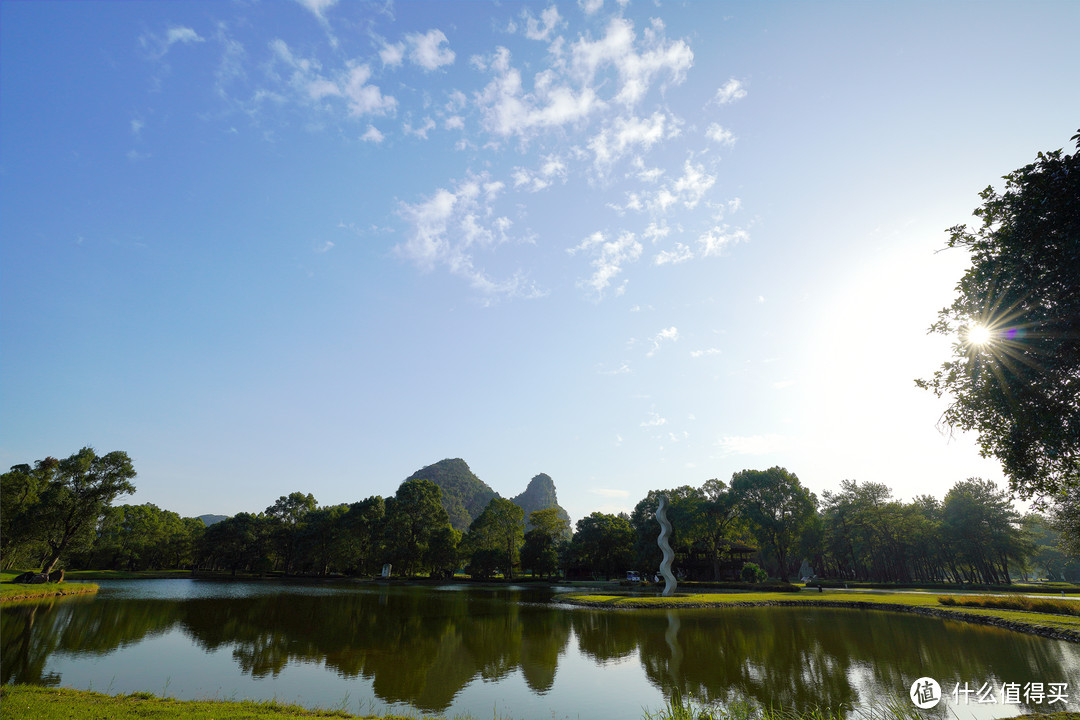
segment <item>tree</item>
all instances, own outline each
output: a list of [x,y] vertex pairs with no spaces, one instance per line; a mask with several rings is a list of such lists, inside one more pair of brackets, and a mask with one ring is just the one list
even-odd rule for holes
[[1070,156],[1058,151],[1039,153],[1035,162],[1005,176],[1005,190],[1000,195],[989,186],[980,194],[984,204],[973,212],[983,223],[974,231],[962,224],[951,228],[947,247],[960,247],[971,253],[972,264],[958,284],[956,300],[940,312],[930,331],[957,337],[951,356],[930,380],[916,380],[917,386],[954,399],[941,418],[946,427],[977,431],[982,456],[1000,459],[1012,490],[1024,498],[1055,494],[1080,484],[1080,292],[1076,291],[1080,270],[1080,133],[1073,137],[1079,151]]
[[616,515],[593,512],[588,516],[579,520],[571,544],[570,552],[578,568],[587,568],[596,573],[602,573],[607,579],[630,568],[633,556],[632,552],[635,534],[628,516],[624,514]]
[[300,537],[300,525],[308,514],[316,509],[317,503],[313,495],[294,492],[287,496],[280,496],[274,504],[266,509],[265,515],[273,524],[274,530],[273,535],[283,563],[283,569],[286,574],[292,572],[294,559],[299,547]]
[[386,551],[392,563],[404,570],[406,574],[412,574],[418,567],[429,564],[431,543],[435,532],[450,524],[448,515],[441,502],[441,489],[430,480],[418,479],[403,482],[393,497],[385,501],[386,517]]
[[558,568],[559,559],[558,544],[565,537],[569,530],[569,522],[562,517],[559,507],[550,507],[545,509],[531,512],[529,516],[530,530],[525,533],[521,556],[522,565],[540,576],[553,574]]
[[42,539],[48,547],[48,552],[42,564],[42,573],[50,573],[64,553],[81,533],[91,530],[103,512],[118,496],[135,492],[131,480],[137,475],[126,452],[115,451],[99,457],[91,447],[84,447],[80,451],[57,463],[55,477],[42,492],[37,514]]
[[58,460],[50,457],[36,463],[33,469],[27,463],[14,466],[0,477],[0,555],[4,568],[19,567],[29,563],[31,557],[42,557],[35,552],[41,544],[36,532],[38,524],[35,520],[41,495],[54,478]]
[[478,551],[488,551],[497,550],[500,555],[498,565],[508,579],[513,578],[513,566],[520,562],[520,551],[524,537],[523,509],[509,500],[494,496],[479,516],[471,523],[466,541],[466,547],[470,555]]
[[815,510],[815,499],[802,485],[794,474],[781,467],[774,467],[764,471],[746,470],[735,473],[732,478],[731,490],[739,500],[753,526],[763,550],[768,546],[775,553],[781,579],[787,582],[789,569],[788,557],[791,547],[800,536],[804,525]]

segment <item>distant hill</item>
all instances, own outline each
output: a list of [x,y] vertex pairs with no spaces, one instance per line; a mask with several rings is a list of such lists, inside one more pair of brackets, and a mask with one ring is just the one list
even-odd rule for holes
[[567,511],[558,504],[555,485],[552,479],[546,473],[540,473],[532,478],[525,491],[511,500],[523,509],[528,531],[528,519],[531,512],[542,510],[553,507],[557,508],[559,516],[569,524],[570,520]]
[[457,530],[465,532],[473,521],[497,494],[494,490],[476,476],[462,458],[445,459],[415,472],[405,480],[428,479],[442,489],[442,503],[449,516],[451,524]]
[[209,526],[221,521],[228,519],[229,516],[209,514],[198,516],[197,520],[198,519],[203,521],[204,525]]

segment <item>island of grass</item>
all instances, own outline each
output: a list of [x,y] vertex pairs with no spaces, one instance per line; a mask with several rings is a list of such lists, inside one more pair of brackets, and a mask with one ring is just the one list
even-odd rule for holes
[[[672,597],[627,594],[569,593],[556,596],[555,602],[573,606],[626,610],[658,608],[717,608],[747,606],[819,606],[907,612],[994,626],[1055,639],[1080,643],[1080,602],[1072,600],[1053,600],[1058,607],[1052,612],[1026,610],[995,606],[962,605],[929,593],[874,591],[845,591],[825,590],[820,592],[779,593],[765,592],[713,592],[679,593]],[[1049,605],[1040,609],[1050,609]]]
[[99,586],[93,583],[77,582],[44,583],[36,584],[18,584],[10,582],[0,582],[0,602],[22,601],[91,593],[95,593],[99,590]]

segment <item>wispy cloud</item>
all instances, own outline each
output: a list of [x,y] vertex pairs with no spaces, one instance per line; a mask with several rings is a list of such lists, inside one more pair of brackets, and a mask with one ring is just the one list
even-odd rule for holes
[[662,251],[654,256],[654,265],[679,264],[693,259],[694,255],[693,251],[687,246],[682,243],[677,242],[672,250]]
[[657,427],[666,425],[667,421],[666,418],[662,417],[656,412],[650,412],[648,419],[640,423],[640,427]]
[[715,226],[699,236],[698,240],[702,257],[719,256],[728,248],[736,244],[749,241],[749,233],[742,229],[732,229],[727,224]]
[[731,77],[723,86],[718,89],[714,99],[715,102],[722,105],[733,103],[747,96],[747,92],[741,82]]
[[[572,255],[580,252],[594,256],[591,264],[595,271],[584,284],[590,288],[597,299],[601,299],[615,277],[622,272],[623,265],[637,261],[644,250],[632,232],[623,232],[615,240],[609,240],[603,232],[597,231],[584,240],[581,244],[567,251]],[[616,290],[616,294],[621,294],[621,287]]]
[[429,198],[414,204],[402,203],[401,214],[410,227],[408,240],[395,247],[398,254],[414,263],[423,270],[429,271],[438,266],[446,267],[451,273],[464,278],[486,298],[511,297],[537,298],[547,294],[520,271],[505,279],[495,279],[475,264],[474,256],[477,251],[491,251],[498,246],[513,240],[510,231],[513,224],[509,218],[494,213],[493,202],[503,188],[503,184],[482,175],[470,177],[451,190],[440,188]]
[[151,33],[146,33],[139,38],[140,45],[155,59],[159,59],[165,56],[173,45],[178,43],[182,44],[201,43],[206,40],[192,28],[185,26],[170,26],[165,32],[164,36]]
[[652,357],[661,347],[664,343],[677,341],[679,337],[678,329],[674,326],[663,329],[651,338],[652,348],[646,353],[646,357]]
[[556,7],[552,5],[542,11],[539,20],[527,9],[523,10],[521,15],[525,23],[525,34],[529,39],[541,41],[549,40],[554,30],[560,25],[562,20]]
[[730,146],[734,145],[736,138],[732,132],[722,127],[717,123],[711,123],[706,131],[706,137],[719,144],[725,146]]

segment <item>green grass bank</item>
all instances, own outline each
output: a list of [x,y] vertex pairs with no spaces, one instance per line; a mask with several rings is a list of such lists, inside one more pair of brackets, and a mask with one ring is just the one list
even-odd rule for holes
[[556,597],[556,602],[574,606],[615,609],[684,608],[714,608],[774,605],[841,607],[914,613],[1006,628],[1011,630],[1080,643],[1080,616],[990,607],[941,606],[938,595],[880,591],[833,591],[825,590],[794,593],[731,592],[723,593],[679,593],[672,597],[650,596],[624,594],[568,593]]
[[[298,706],[271,702],[202,700],[186,701],[158,697],[146,692],[112,696],[94,692],[24,685],[0,686],[0,720],[68,720],[75,717],[84,720],[118,720],[190,718],[194,720],[280,720],[286,718],[364,718],[368,720],[415,720],[415,716],[381,715],[353,715],[337,709],[310,710]],[[656,711],[643,710],[643,720],[843,720],[841,712],[817,709],[802,711],[756,708],[737,704],[730,709],[724,710],[688,702],[675,701]],[[854,711],[847,720],[917,720],[921,717],[914,708],[898,705]],[[1080,720],[1080,713],[1059,712],[1021,717],[1045,720]],[[470,720],[459,716],[455,720]]]

